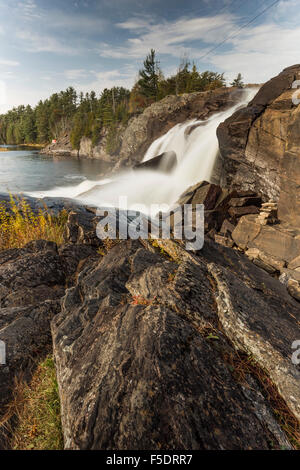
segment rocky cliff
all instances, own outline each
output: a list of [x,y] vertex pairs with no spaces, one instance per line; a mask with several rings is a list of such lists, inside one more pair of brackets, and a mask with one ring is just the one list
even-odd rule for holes
[[277,76],[265,84],[246,108],[240,110],[220,125],[217,132],[222,160],[223,172],[221,184],[232,189],[249,189],[258,192],[266,199],[273,199],[279,203],[279,218],[293,225],[300,227],[300,201],[299,197],[300,181],[300,143],[299,138],[300,108],[291,99],[295,91],[292,87],[293,82],[300,79],[300,65],[295,65],[284,70]]
[[79,149],[73,149],[70,140],[70,132],[68,132],[58,138],[56,143],[50,144],[40,151],[41,154],[48,154],[57,157],[66,157],[64,156],[79,158],[89,158],[98,159],[112,164],[113,165],[116,161],[116,155],[109,155],[106,150],[107,138],[107,130],[102,128],[97,145],[93,146],[91,138],[86,137],[82,137]]

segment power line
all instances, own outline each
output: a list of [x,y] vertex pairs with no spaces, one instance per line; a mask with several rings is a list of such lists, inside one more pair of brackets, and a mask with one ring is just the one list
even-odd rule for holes
[[[197,15],[207,15],[202,17],[205,18],[209,19],[211,14],[214,14],[214,16],[220,15],[224,10],[227,10],[234,5],[237,1],[239,2],[242,0],[230,0],[230,2],[225,5],[221,8],[215,12],[202,9],[201,10],[197,9],[191,10],[188,11],[187,16],[190,17]],[[168,10],[174,12],[179,10],[171,9],[173,10]],[[240,6],[238,6],[237,10],[241,9],[240,8]],[[180,13],[182,14],[183,13],[180,9]]]
[[246,27],[252,23],[267,11],[281,1],[277,0],[271,4],[249,21],[245,24],[240,27],[237,31],[232,34],[228,36],[221,42],[215,46],[211,49],[205,54],[198,59],[200,61],[204,58],[208,56],[209,54],[217,49],[227,42],[228,40],[237,36],[240,32],[242,30]]
[[[231,0],[229,4],[225,5],[221,10],[217,11],[215,15],[213,16],[217,16],[220,15],[223,11],[228,9],[230,7],[235,3],[238,1],[240,2],[240,0]],[[215,30],[215,27],[213,27],[211,28],[205,32],[206,34],[210,33],[210,32]],[[203,17],[203,18],[207,18],[208,21],[210,18],[208,15],[207,17]],[[241,6],[240,4],[237,9],[238,12]]]
[[[224,10],[228,10],[233,4],[241,0],[232,0],[227,4],[225,5],[220,9],[216,12],[207,12],[207,15],[211,15],[209,14],[214,13],[214,16],[220,15]],[[189,12],[189,15],[194,15],[201,12],[198,9],[197,13],[195,10]],[[209,18],[209,16],[206,17]],[[204,14],[204,11],[203,12]]]

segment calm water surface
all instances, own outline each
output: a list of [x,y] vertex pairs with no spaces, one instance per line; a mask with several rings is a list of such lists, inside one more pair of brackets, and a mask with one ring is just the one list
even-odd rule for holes
[[40,155],[38,150],[13,146],[0,145],[0,148],[7,148],[7,151],[0,151],[0,192],[11,192],[13,193],[51,190],[56,187],[69,186],[80,183],[86,179],[91,180],[98,180],[104,172],[108,169],[108,165],[98,160],[78,159],[71,157],[65,157],[55,158],[44,155]]

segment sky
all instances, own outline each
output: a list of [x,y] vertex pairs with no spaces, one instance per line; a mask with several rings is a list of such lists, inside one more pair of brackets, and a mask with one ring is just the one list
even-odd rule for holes
[[300,62],[300,0],[281,0],[249,24],[251,20],[273,4],[273,0],[52,0],[0,0],[0,113],[20,104],[35,104],[53,93],[72,86],[85,92],[93,90],[99,95],[104,88],[115,86],[132,87],[147,53],[154,47],[164,75],[168,76],[176,71],[182,58],[187,57],[196,64],[200,71],[209,70],[224,72],[228,83],[241,71],[245,83],[261,83],[278,74],[283,68]]

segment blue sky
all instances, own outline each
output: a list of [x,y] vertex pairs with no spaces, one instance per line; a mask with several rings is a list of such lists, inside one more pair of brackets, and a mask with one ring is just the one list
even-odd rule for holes
[[[254,22],[238,32],[239,28],[275,0],[77,0],[0,0],[0,113],[14,106],[28,103],[35,105],[40,98],[44,99],[52,93],[71,85],[85,92],[93,89],[99,94],[103,88],[115,85],[132,87],[144,57],[152,46],[157,52],[161,67],[166,76],[176,71],[181,58],[185,55],[202,70],[208,69],[223,72],[229,81],[239,72],[243,74],[245,81],[257,83],[264,81],[275,75],[285,67],[300,62],[299,46],[300,42],[300,0],[282,0]],[[204,54],[229,36],[228,41],[204,58]]]

